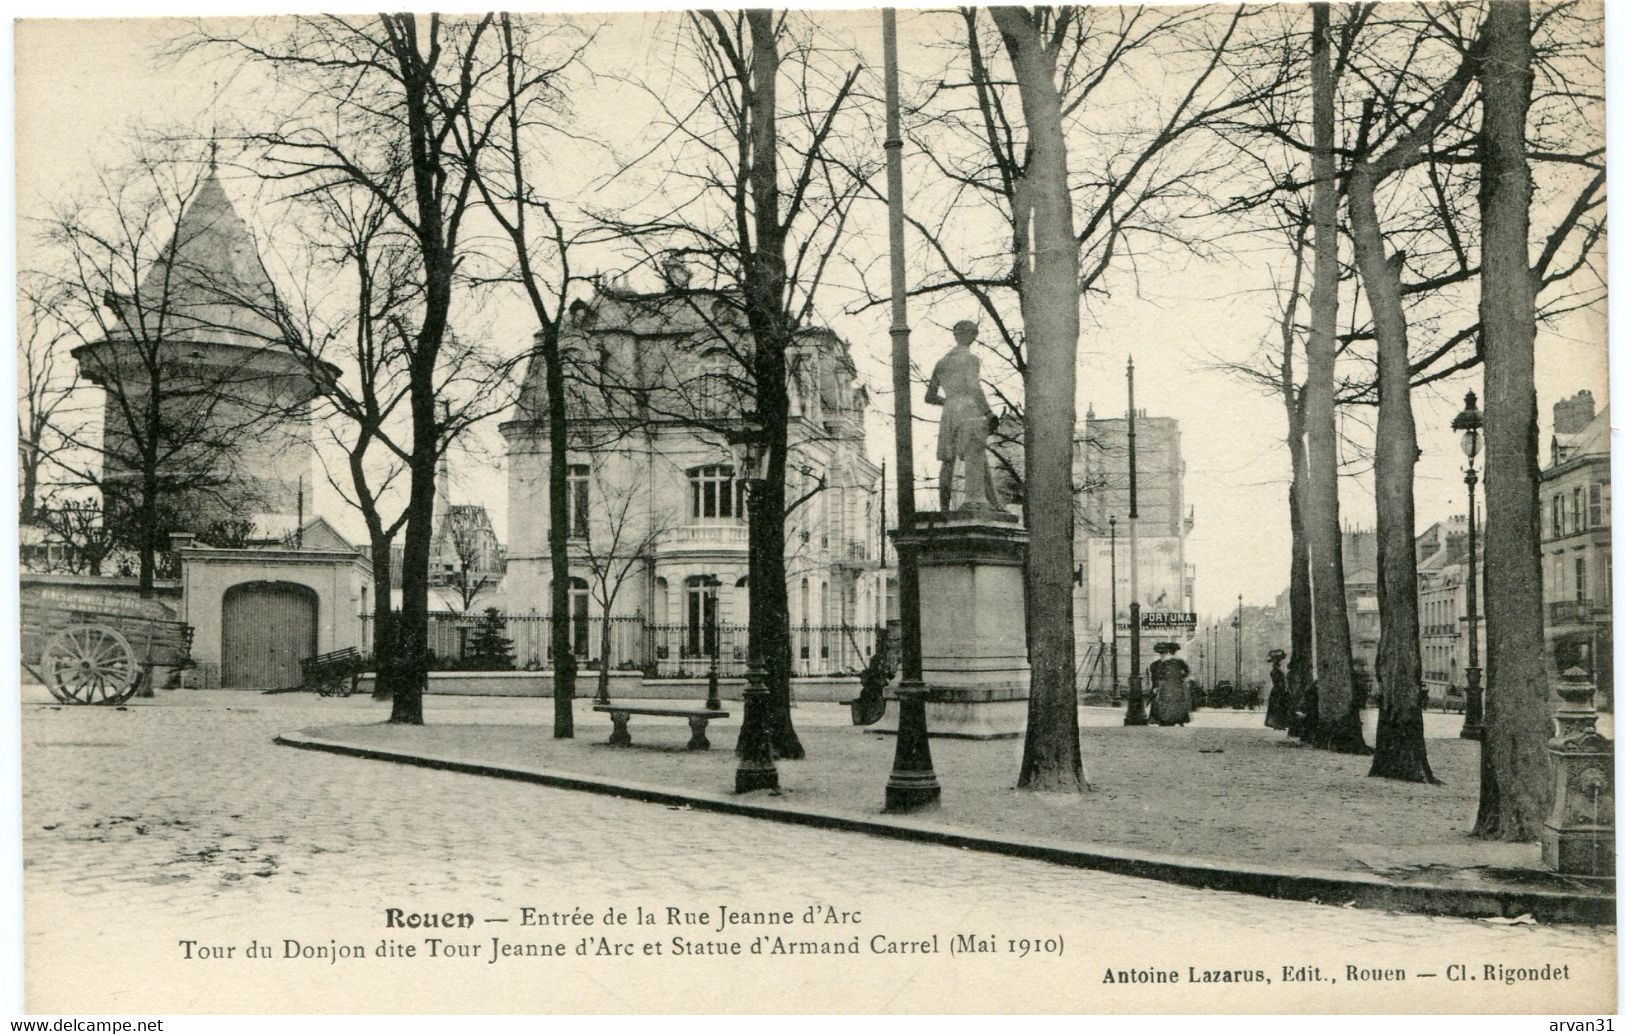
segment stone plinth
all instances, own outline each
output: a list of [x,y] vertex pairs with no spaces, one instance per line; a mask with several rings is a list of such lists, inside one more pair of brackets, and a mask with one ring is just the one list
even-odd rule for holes
[[[913,533],[893,535],[900,554],[912,551],[917,558],[920,585],[922,676],[928,690],[926,714],[930,736],[988,739],[1013,738],[1025,732],[1030,682],[1026,648],[1024,569],[1027,535],[1016,516],[988,509],[968,509],[943,513],[917,513]],[[874,732],[895,732],[897,706],[894,702]]]
[[1564,702],[1555,716],[1557,729],[1548,746],[1553,762],[1555,789],[1551,816],[1545,821],[1541,837],[1543,864],[1565,875],[1612,878],[1615,873],[1614,780],[1614,744],[1595,729],[1597,715],[1592,702],[1593,689],[1585,672],[1574,668],[1561,676],[1556,690]]

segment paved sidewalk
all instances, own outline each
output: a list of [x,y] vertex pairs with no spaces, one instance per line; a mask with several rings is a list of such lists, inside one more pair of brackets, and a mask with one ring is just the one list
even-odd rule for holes
[[1130,728],[1084,719],[1082,733],[1085,762],[1095,790],[1080,796],[1016,791],[1021,743],[934,740],[932,748],[945,802],[940,810],[916,816],[885,816],[879,807],[895,741],[836,723],[841,714],[831,707],[796,709],[808,760],[780,763],[782,794],[732,795],[738,706],[712,728],[710,753],[687,753],[688,726],[680,721],[633,717],[631,749],[607,746],[607,721],[578,700],[576,740],[553,740],[550,708],[523,710],[504,723],[494,708],[438,709],[424,727],[333,725],[284,734],[283,743],[801,823],[970,847],[1218,889],[1466,916],[1533,914],[1547,921],[1614,922],[1613,886],[1559,877],[1540,868],[1538,845],[1484,842],[1468,837],[1476,801],[1478,745],[1458,738],[1429,739],[1430,757],[1441,787],[1368,778],[1369,759],[1317,752],[1225,711],[1184,729]]
[[[1197,889],[1000,855],[808,827],[279,747],[275,735],[308,725],[377,723],[388,711],[370,700],[177,691],[120,709],[24,705],[22,719],[25,982],[29,1011],[53,1014],[217,1012],[626,1012],[849,1010],[1022,1012],[1042,1003],[1062,1011],[1428,1012],[1446,1008],[1502,1012],[1613,1012],[1616,931],[1609,927],[1505,923],[1318,905]],[[613,958],[602,965],[396,959],[380,963],[183,961],[177,939],[240,943],[251,935],[319,944],[378,941],[384,908],[400,906],[512,916],[520,906],[601,911],[610,906],[803,907],[815,902],[863,910],[862,934],[904,937],[956,930],[1066,937],[1064,956],[960,958],[874,955],[719,968],[715,959],[677,960],[652,978]],[[1549,982],[1282,983],[1282,965],[1314,965],[1341,977],[1345,964],[1402,966],[1419,977],[1444,963],[1527,965],[1533,960],[1566,966],[1566,980]],[[1261,968],[1277,981],[1240,1001],[1228,985],[1103,985],[1109,968]],[[433,725],[551,720],[548,708],[430,699],[427,716]],[[582,742],[608,737],[607,724],[580,712]],[[630,768],[648,756],[636,751],[616,761]]]

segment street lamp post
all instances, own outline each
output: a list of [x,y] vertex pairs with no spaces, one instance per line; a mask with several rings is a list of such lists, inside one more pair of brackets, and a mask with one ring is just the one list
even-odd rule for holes
[[1118,699],[1120,687],[1118,662],[1117,617],[1116,543],[1116,530],[1117,518],[1113,516],[1109,517],[1110,532],[1111,632],[1111,658],[1110,662],[1111,698],[1114,704]]
[[1475,393],[1469,390],[1465,397],[1465,408],[1453,421],[1452,428],[1461,432],[1461,445],[1468,462],[1464,474],[1468,505],[1468,566],[1466,580],[1466,602],[1468,629],[1466,712],[1460,736],[1468,739],[1483,740],[1481,671],[1478,652],[1476,487],[1479,477],[1474,463],[1481,443],[1482,418]]
[[1136,438],[1133,381],[1133,364],[1131,356],[1127,364],[1127,384],[1128,406],[1127,435],[1129,490],[1130,568],[1130,651],[1129,694],[1124,726],[1144,726],[1150,723],[1146,714],[1141,673],[1140,611],[1137,556],[1138,527]]
[[1235,631],[1234,692],[1238,694],[1242,691],[1242,626],[1243,622],[1242,601],[1242,595],[1238,593],[1238,602],[1236,616],[1234,622]]
[[710,663],[707,681],[707,697],[705,705],[707,710],[721,711],[721,704],[719,690],[718,652],[719,642],[718,612],[720,580],[713,575],[707,582],[708,605],[706,619],[706,634],[710,657]]
[[[898,531],[904,538],[915,532],[915,519],[909,338],[904,241],[904,221],[896,11],[886,7],[882,13],[886,130],[885,137],[889,256],[891,283],[891,354],[894,400],[894,439],[896,454]],[[930,748],[926,714],[927,688],[923,679],[917,544],[902,549],[902,539],[897,550],[901,625],[901,677],[896,691],[899,713],[894,763],[885,788],[885,811],[896,813],[937,806],[942,791],[935,774]]]

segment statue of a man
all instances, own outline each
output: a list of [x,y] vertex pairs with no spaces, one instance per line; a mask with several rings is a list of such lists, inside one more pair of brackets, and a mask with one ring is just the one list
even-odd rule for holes
[[962,462],[965,476],[965,503],[972,506],[983,500],[995,509],[1003,508],[990,475],[986,454],[986,439],[997,421],[983,393],[980,377],[980,361],[970,348],[978,335],[977,324],[967,320],[954,324],[955,347],[939,360],[934,368],[925,396],[925,403],[943,406],[936,455],[940,462],[939,495],[940,509],[946,513],[950,508],[955,462]]

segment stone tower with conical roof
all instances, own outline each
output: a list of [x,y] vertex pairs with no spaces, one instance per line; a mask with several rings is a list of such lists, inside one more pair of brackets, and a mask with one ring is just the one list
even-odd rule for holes
[[[108,509],[139,496],[145,455],[160,455],[159,487],[178,524],[194,531],[222,518],[253,519],[257,536],[275,536],[291,529],[302,503],[307,514],[315,459],[309,404],[317,390],[317,378],[336,376],[337,368],[308,362],[288,344],[274,289],[247,224],[235,210],[212,164],[176,221],[174,236],[148,265],[131,293],[109,291],[103,300],[113,314],[106,337],[73,350],[83,376],[106,389],[103,453],[103,492]],[[157,407],[149,405],[156,384]]]

